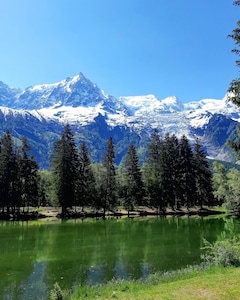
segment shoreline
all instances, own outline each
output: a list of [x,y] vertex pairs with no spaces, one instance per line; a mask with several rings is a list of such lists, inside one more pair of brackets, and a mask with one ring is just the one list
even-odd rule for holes
[[128,212],[124,209],[117,209],[114,211],[107,211],[105,214],[101,211],[92,211],[88,210],[84,211],[80,210],[72,211],[74,210],[69,211],[65,218],[62,218],[60,208],[52,207],[46,207],[44,208],[40,208],[37,210],[32,208],[27,212],[18,212],[14,214],[9,213],[0,213],[0,220],[11,221],[26,221],[42,219],[74,219],[97,218],[116,218],[127,217],[131,218],[140,217],[150,217],[148,216],[158,217],[177,216],[175,217],[188,216],[202,216],[200,217],[218,215],[225,214],[225,211],[217,210],[213,208],[203,208],[201,209],[197,208],[193,208],[189,209],[185,208],[176,210],[168,209],[164,212],[163,211],[159,213],[152,209],[145,207]]

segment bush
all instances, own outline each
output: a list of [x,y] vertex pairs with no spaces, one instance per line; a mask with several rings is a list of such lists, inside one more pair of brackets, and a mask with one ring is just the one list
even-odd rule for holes
[[240,265],[240,241],[239,237],[231,237],[233,238],[226,239],[222,239],[212,243],[206,240],[204,240],[204,247],[202,248],[205,252],[201,257],[205,263],[212,265],[221,265],[225,267],[230,266],[234,266],[239,267]]

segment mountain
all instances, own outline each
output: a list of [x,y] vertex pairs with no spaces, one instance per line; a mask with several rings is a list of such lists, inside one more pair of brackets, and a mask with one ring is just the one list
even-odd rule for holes
[[228,102],[226,96],[222,99],[206,99],[186,103],[182,103],[177,97],[173,96],[160,100],[154,95],[118,97],[108,95],[81,73],[75,76],[67,78],[57,83],[32,86],[25,89],[12,88],[0,81],[0,135],[9,129],[17,142],[24,134],[28,137],[34,154],[42,167],[47,168],[53,144],[59,137],[62,131],[64,124],[69,123],[74,131],[77,143],[85,140],[91,153],[93,160],[98,162],[102,159],[106,146],[108,137],[112,136],[116,147],[116,163],[120,162],[126,153],[129,143],[133,141],[138,149],[141,160],[143,160],[146,147],[154,128],[158,128],[162,137],[167,133],[174,133],[180,138],[184,133],[192,142],[197,135],[203,144],[208,155],[213,158],[230,161],[234,158],[233,153],[226,146],[227,138],[233,138],[236,131],[236,126],[240,124],[240,109]]

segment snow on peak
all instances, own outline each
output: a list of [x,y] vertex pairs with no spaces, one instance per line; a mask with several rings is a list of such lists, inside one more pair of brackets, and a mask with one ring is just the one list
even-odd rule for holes
[[170,113],[178,111],[182,111],[183,107],[183,104],[176,98],[178,97],[168,97],[162,100],[159,100],[155,95],[149,94],[151,95],[139,96],[134,96],[120,97],[119,100],[125,104],[131,113],[136,113],[136,111],[142,111],[144,110],[149,112],[153,111],[156,113],[165,113],[169,112]]
[[185,108],[184,107],[181,101],[175,96],[170,96],[162,100],[162,104],[163,103],[168,107],[170,111],[181,111]]

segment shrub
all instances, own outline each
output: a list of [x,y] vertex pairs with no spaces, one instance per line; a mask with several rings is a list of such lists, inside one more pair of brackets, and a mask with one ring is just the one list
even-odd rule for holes
[[201,257],[205,263],[212,265],[221,265],[225,267],[230,266],[234,266],[239,267],[240,265],[240,241],[239,237],[236,236],[228,239],[222,239],[212,243],[206,240],[204,240],[204,247],[202,248],[205,252]]

